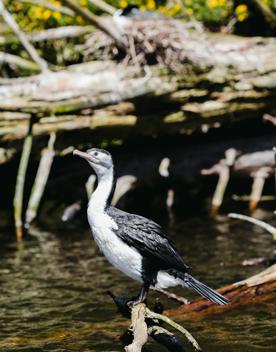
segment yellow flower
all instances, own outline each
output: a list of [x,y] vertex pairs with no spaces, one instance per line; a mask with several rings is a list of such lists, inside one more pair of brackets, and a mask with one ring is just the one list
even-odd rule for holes
[[181,11],[181,6],[179,4],[175,4],[177,5],[173,5],[175,6],[173,7],[175,12],[179,11],[180,9]]
[[119,4],[121,8],[126,8],[128,6],[128,2],[125,0],[121,0]]
[[47,11],[46,9],[43,13],[43,18],[44,20],[48,20],[52,13],[52,11],[51,11],[47,9]]
[[85,7],[87,4],[87,0],[80,0],[80,5]]
[[60,12],[55,11],[53,14],[53,16],[58,22],[60,20],[62,16]]
[[186,11],[187,14],[192,15],[193,13],[193,9],[192,8],[188,8]]
[[218,1],[216,0],[207,0],[207,6],[212,9],[213,8],[217,7],[218,3]]
[[81,24],[85,23],[84,22],[81,16],[77,16],[76,19],[77,23]]
[[237,15],[241,14],[242,13],[247,12],[248,9],[247,6],[248,5],[242,4],[237,6],[235,11]]
[[148,0],[147,3],[147,8],[150,10],[154,10],[156,7],[154,0]]
[[38,6],[35,6],[33,9],[33,15],[35,19],[41,19],[42,17],[42,7]]
[[59,1],[53,0],[49,1],[55,5],[55,6],[60,7],[61,7],[61,2]]
[[158,11],[161,13],[165,13],[166,11],[166,7],[162,5],[161,4],[158,8]]
[[238,5],[235,10],[236,15],[239,22],[241,22],[245,20],[247,18],[249,14],[248,13],[248,9],[247,5],[243,4],[239,5]]
[[22,9],[23,5],[20,3],[15,3],[15,11],[20,11]]

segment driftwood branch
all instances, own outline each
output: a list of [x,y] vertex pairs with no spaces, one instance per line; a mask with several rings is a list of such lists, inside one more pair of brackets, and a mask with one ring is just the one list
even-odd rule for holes
[[55,155],[54,146],[56,135],[55,133],[51,133],[49,139],[47,148],[42,151],[39,165],[34,183],[29,201],[27,208],[26,214],[25,227],[28,228],[32,221],[36,218],[38,209],[45,189],[50,172],[53,161]]
[[88,0],[91,4],[96,6],[105,12],[111,15],[113,15],[117,10],[117,9],[109,4],[102,0]]
[[131,311],[131,320],[132,324],[131,329],[133,332],[133,340],[131,344],[125,347],[126,352],[141,352],[142,348],[146,343],[148,338],[147,325],[145,321],[146,317],[146,306],[143,304],[139,304],[135,306],[134,306]]
[[168,325],[172,327],[176,330],[182,333],[197,351],[201,351],[201,349],[198,343],[192,335],[183,327],[168,317],[164,315],[150,311],[148,308],[146,311],[146,315],[148,318],[155,319],[165,322]]
[[13,202],[14,208],[14,215],[16,234],[17,241],[21,241],[23,234],[22,212],[23,204],[24,187],[27,168],[29,162],[32,145],[33,133],[33,117],[31,117],[29,121],[29,127],[27,135],[24,141],[19,167],[16,182],[15,193]]
[[128,302],[131,298],[130,297],[116,296],[109,292],[108,293],[114,301],[119,311],[124,317],[129,318],[131,317],[131,326],[122,337],[122,341],[127,345],[125,350],[129,352],[141,352],[142,347],[146,344],[149,336],[172,352],[184,352],[182,345],[175,336],[161,325],[163,323],[183,334],[197,351],[202,351],[199,345],[192,335],[184,328],[169,318],[161,314],[163,310],[163,306],[158,302],[154,309],[159,312],[154,312],[147,307],[144,303],[138,304],[131,308],[129,307]]
[[30,71],[31,73],[35,73],[40,71],[39,66],[35,63],[31,61],[25,59],[15,55],[3,52],[0,52],[0,63],[3,64],[7,64],[12,67],[15,66],[27,71]]
[[0,13],[3,17],[4,20],[7,24],[12,30],[19,39],[22,44],[33,60],[38,66],[42,72],[47,73],[45,72],[49,72],[48,65],[45,60],[42,59],[37,53],[35,49],[29,41],[27,37],[20,29],[18,25],[12,16],[6,9],[4,5],[2,0],[0,0]]
[[268,300],[275,298],[276,284],[276,263],[268,268],[257,274],[246,279],[223,287],[217,290],[219,292],[231,300],[231,303],[225,306],[218,306],[206,300],[202,299],[197,300],[188,305],[183,305],[175,310],[165,311],[165,314],[174,317],[179,316],[183,316],[187,317],[200,314],[214,314],[235,308],[244,305],[255,303],[255,302]]
[[84,8],[81,7],[72,0],[63,0],[63,3],[68,7],[78,14],[87,21],[92,24],[113,39],[115,42],[119,47],[124,49],[126,47],[126,43],[125,39],[120,33],[114,22],[110,23],[110,20],[108,24],[104,19],[97,16],[92,13],[88,10]]
[[246,221],[258,226],[264,229],[272,235],[274,241],[275,239],[276,241],[276,228],[273,226],[263,221],[245,215],[234,213],[229,213],[228,216],[229,217],[233,219],[237,219]]

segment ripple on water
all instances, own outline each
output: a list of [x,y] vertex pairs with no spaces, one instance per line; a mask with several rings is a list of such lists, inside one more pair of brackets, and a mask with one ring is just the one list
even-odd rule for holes
[[[118,315],[114,306],[105,292],[110,289],[117,293],[132,295],[138,290],[138,285],[113,269],[99,253],[91,239],[88,230],[83,230],[83,235],[77,239],[75,233],[63,235],[58,233],[45,235],[38,231],[38,237],[28,237],[24,243],[24,249],[17,250],[16,245],[9,241],[3,242],[0,248],[0,281],[1,285],[0,306],[0,351],[35,351],[39,352],[52,351],[56,352],[67,351],[121,351],[121,346],[118,337],[126,325],[125,320]],[[242,267],[240,263],[243,259],[260,256],[269,256],[272,251],[271,238],[258,230],[242,223],[231,225],[227,221],[215,224],[205,219],[193,218],[186,221],[177,222],[169,228],[171,234],[186,261],[193,269],[194,274],[200,279],[215,287],[235,281],[260,271],[263,267]],[[275,302],[267,302],[240,308],[220,314],[205,317],[199,320],[185,321],[185,325],[195,336],[206,351],[213,352],[223,349],[224,352],[270,352],[275,351],[275,327],[276,313]],[[191,297],[196,296],[177,288],[177,293]],[[167,307],[174,304],[162,297]],[[160,348],[153,347],[154,352]],[[155,292],[150,297],[156,297]]]

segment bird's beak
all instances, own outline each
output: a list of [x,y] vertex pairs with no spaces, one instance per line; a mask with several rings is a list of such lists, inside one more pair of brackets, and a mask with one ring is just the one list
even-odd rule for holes
[[88,161],[89,162],[93,162],[93,159],[91,155],[86,152],[84,152],[80,151],[76,149],[73,151],[73,155],[75,155],[79,156],[84,159]]

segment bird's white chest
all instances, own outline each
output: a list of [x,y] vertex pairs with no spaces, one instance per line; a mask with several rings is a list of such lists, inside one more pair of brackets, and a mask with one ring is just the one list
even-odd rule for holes
[[113,266],[135,280],[142,282],[142,258],[137,250],[125,244],[116,234],[118,228],[116,223],[110,216],[103,212],[95,211],[88,207],[88,218],[92,233],[96,243],[107,259]]

